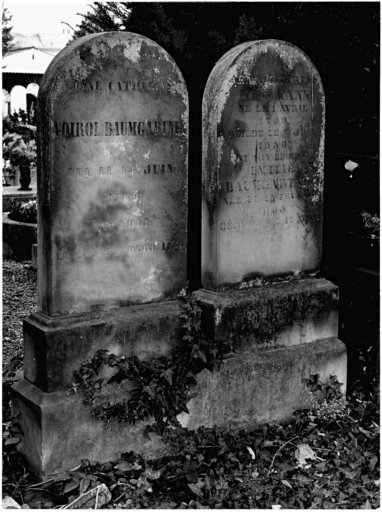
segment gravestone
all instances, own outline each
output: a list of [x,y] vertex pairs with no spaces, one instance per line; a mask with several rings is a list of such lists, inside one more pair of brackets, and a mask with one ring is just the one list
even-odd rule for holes
[[40,134],[40,153],[39,212],[41,223],[38,242],[44,255],[40,265],[39,310],[53,316],[70,314],[154,301],[174,297],[186,284],[187,144],[187,92],[180,71],[164,50],[145,38],[136,35],[108,33],[97,37],[89,36],[63,50],[44,76],[39,93],[39,124],[44,127]]
[[198,425],[253,428],[256,423],[282,420],[299,408],[309,406],[309,397],[303,379],[318,373],[323,381],[334,375],[346,386],[346,347],[338,338],[338,288],[326,279],[315,277],[321,266],[325,103],[322,83],[316,68],[303,52],[291,44],[275,40],[242,43],[222,57],[209,75],[203,98],[202,239],[202,281],[204,289],[195,292],[202,310],[202,329],[210,338],[231,343],[232,351],[219,372],[198,374],[198,394],[187,406],[190,413],[179,418],[184,426],[195,429]]
[[243,44],[233,49],[218,62],[210,76],[205,89],[203,107],[203,195],[202,282],[205,288],[216,289],[220,286],[248,281],[256,277],[298,273],[318,270],[321,260],[325,108],[324,92],[318,72],[306,55],[291,44],[274,40]]
[[188,95],[184,80],[176,64],[164,49],[146,37],[126,32],[112,32],[85,36],[70,44],[54,59],[43,77],[38,96],[38,311],[24,322],[24,379],[15,386],[13,402],[26,432],[22,447],[32,469],[41,476],[68,468],[82,458],[109,460],[129,446],[134,447],[139,441],[143,451],[155,450],[155,443],[141,437],[142,427],[129,428],[112,424],[106,436],[102,422],[94,421],[80,398],[67,393],[81,364],[100,349],[128,357],[135,355],[143,359],[166,355],[179,339],[179,304],[176,296],[186,285],[188,118]]

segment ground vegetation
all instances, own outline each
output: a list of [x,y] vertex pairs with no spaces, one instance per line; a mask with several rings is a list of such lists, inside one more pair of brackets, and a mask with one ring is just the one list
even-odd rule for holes
[[[321,382],[318,374],[305,381],[311,396],[311,409],[297,412],[285,422],[258,426],[251,430],[202,427],[190,432],[178,426],[169,427],[159,421],[150,430],[162,436],[170,448],[168,455],[154,460],[147,460],[135,452],[122,453],[120,459],[103,463],[87,460],[79,461],[77,467],[43,483],[36,482],[16,448],[23,434],[16,418],[12,418],[9,406],[9,388],[22,364],[22,319],[36,308],[36,271],[27,264],[4,259],[4,321],[3,414],[3,496],[11,496],[26,508],[104,508],[108,509],[163,508],[169,509],[220,508],[270,508],[274,506],[290,509],[310,508],[315,509],[347,509],[378,508],[380,479],[379,460],[379,403],[378,394],[373,386],[364,391],[361,385],[354,385],[345,402],[339,391],[340,385],[334,376],[326,383]],[[366,379],[370,368],[365,368]]]

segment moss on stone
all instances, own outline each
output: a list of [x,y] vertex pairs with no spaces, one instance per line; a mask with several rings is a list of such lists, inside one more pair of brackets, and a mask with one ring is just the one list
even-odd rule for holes
[[222,319],[223,323],[230,326],[229,330],[241,334],[252,333],[261,341],[267,341],[273,338],[278,333],[291,326],[295,323],[302,323],[309,320],[318,322],[333,309],[337,307],[338,297],[338,289],[332,287],[315,288],[314,283],[300,283],[296,287],[292,284],[275,286],[271,289],[265,288],[253,290],[244,300],[238,300],[233,304],[224,308]]

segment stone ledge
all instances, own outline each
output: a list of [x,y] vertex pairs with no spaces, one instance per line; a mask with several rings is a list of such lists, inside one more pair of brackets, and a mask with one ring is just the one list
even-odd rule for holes
[[177,300],[164,302],[125,307],[108,312],[85,314],[63,317],[51,318],[36,312],[23,322],[25,379],[46,391],[50,392],[70,387],[73,381],[75,370],[79,370],[82,363],[94,355],[98,349],[107,349],[112,353],[129,357],[133,355],[145,360],[155,357],[166,356],[180,339],[180,326],[181,302]]
[[325,279],[311,278],[282,283],[248,289],[222,292],[213,292],[205,290],[194,291],[194,296],[198,299],[202,312],[202,329],[210,338],[219,339],[231,339],[239,350],[255,350],[280,346],[289,346],[313,342],[318,339],[324,339],[338,336],[338,308],[339,294],[338,287]]
[[3,255],[9,257],[15,257],[24,260],[30,260],[32,255],[32,245],[37,243],[37,224],[19,222],[8,219],[8,213],[3,213]]
[[336,376],[343,385],[341,390],[345,395],[347,374],[347,356],[345,344],[336,338],[321,340],[304,345],[253,352],[246,352],[226,360],[218,373],[204,370],[197,376],[197,396],[191,399],[187,406],[190,414],[183,413],[177,417],[182,425],[190,429],[195,429],[202,425],[209,427],[216,425],[232,428],[236,427],[251,428],[263,423],[279,421],[288,417],[296,410],[309,407],[309,397],[306,386],[302,381],[303,377],[307,378],[312,374],[319,374],[322,381],[327,381],[330,375]]

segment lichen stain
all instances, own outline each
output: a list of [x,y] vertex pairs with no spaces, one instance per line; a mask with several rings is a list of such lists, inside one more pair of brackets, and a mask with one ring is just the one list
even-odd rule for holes
[[254,334],[259,341],[271,341],[279,333],[292,326],[294,322],[302,324],[308,321],[319,322],[332,311],[338,309],[338,289],[334,292],[332,288],[318,289],[311,280],[301,281],[296,285],[277,285],[270,293],[270,288],[264,289],[251,290],[247,300],[243,301],[237,300],[234,306],[225,308],[223,312],[223,324],[229,326],[229,331],[234,331],[241,335],[248,333]]
[[[131,41],[129,45],[126,40],[124,43],[125,47],[123,51],[124,56],[132,62],[137,63],[140,59],[141,46],[141,42],[139,41]],[[128,44],[127,48],[126,44]]]
[[[323,113],[324,109],[322,85],[317,72],[311,62],[301,50],[291,44],[274,40],[245,43],[232,50],[222,57],[213,70],[207,82],[203,99],[203,176],[202,181],[204,198],[207,203],[211,218],[216,205],[216,197],[220,182],[220,168],[222,156],[222,147],[225,141],[220,141],[216,134],[216,128],[219,124],[225,107],[234,86],[240,83],[259,87],[264,94],[280,86],[268,80],[260,80],[254,71],[261,60],[277,60],[278,66],[282,66],[284,74],[291,73],[297,64],[303,62],[309,69],[313,69],[320,89],[320,97]],[[315,186],[315,192],[312,196],[313,203],[319,201],[319,191],[322,181],[318,175]],[[323,158],[323,134],[320,141],[320,146],[318,166],[321,170]],[[268,102],[264,102],[266,108]]]

